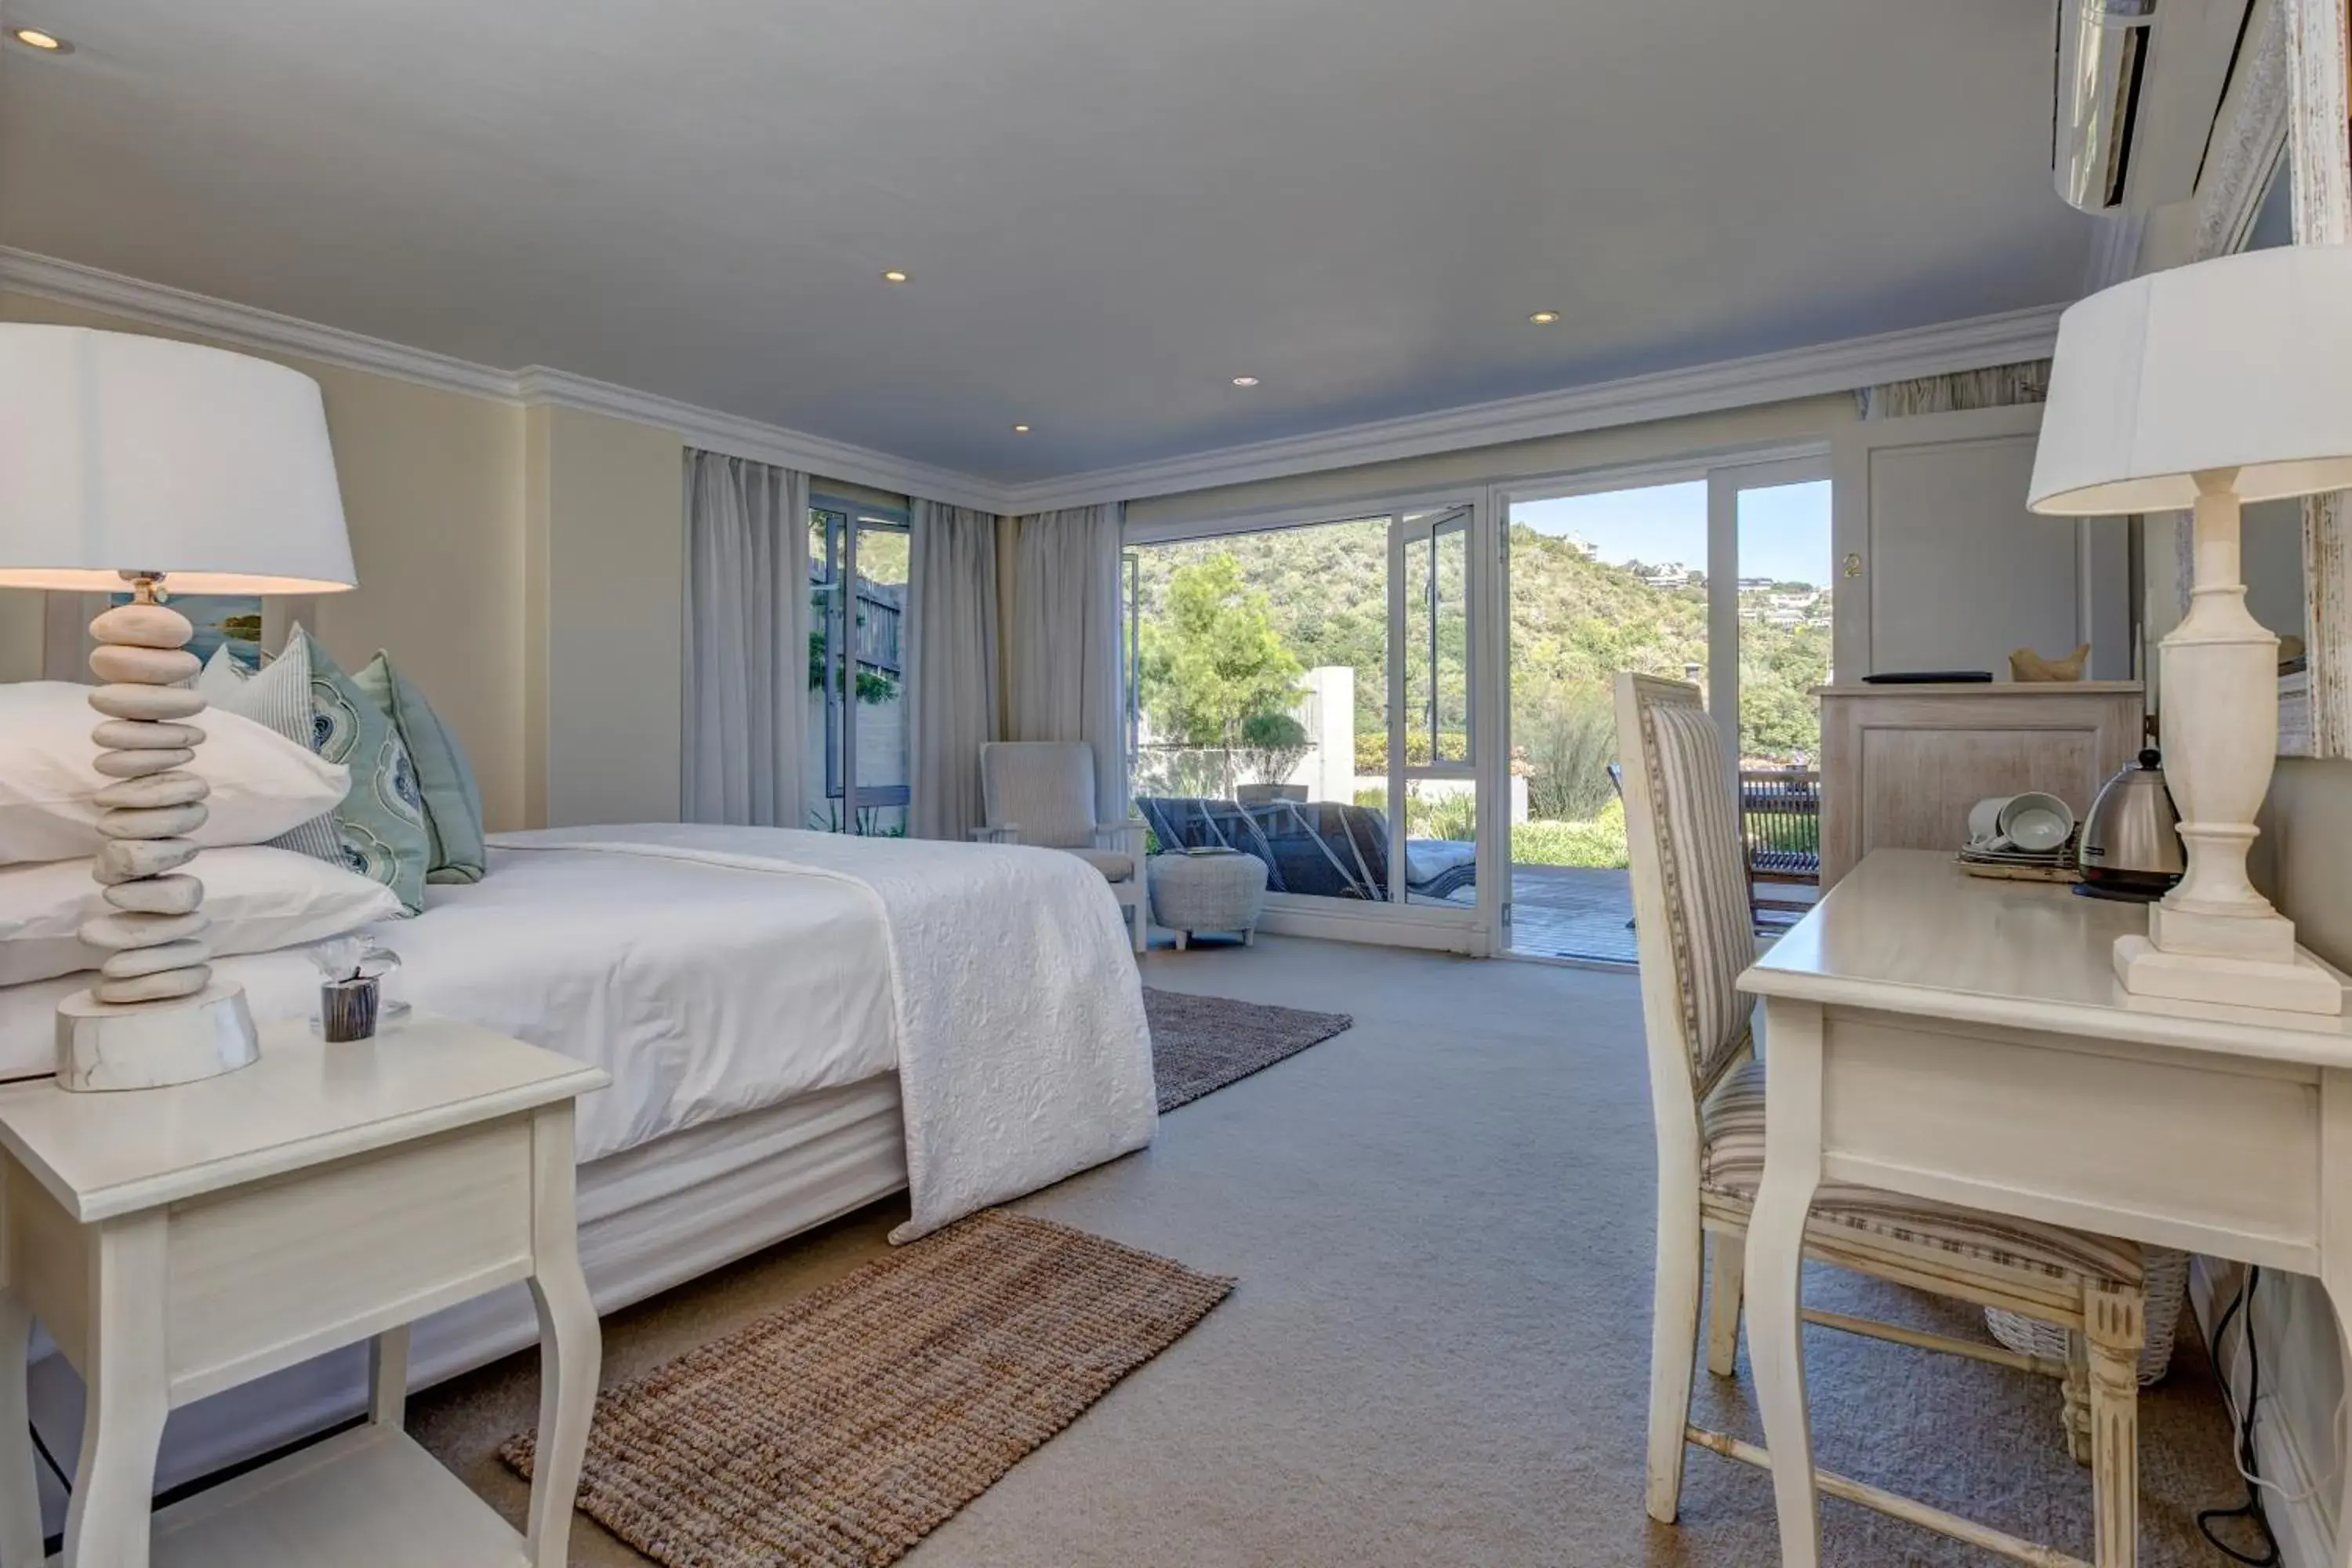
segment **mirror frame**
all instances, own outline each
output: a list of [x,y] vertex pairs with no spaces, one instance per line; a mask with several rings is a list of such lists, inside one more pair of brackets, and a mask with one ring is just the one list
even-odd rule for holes
[[[2242,248],[2282,159],[2291,160],[2294,244],[2352,243],[2352,84],[2347,81],[2346,0],[2254,0],[2235,76],[2213,129],[2196,196],[2196,226],[2189,260],[2231,254]],[[2352,756],[2352,502],[2343,491],[2305,500],[2303,555],[2307,676],[2300,713],[2283,713],[2282,753],[2338,758]],[[2187,514],[2177,514],[2176,546],[2184,561],[2178,581],[2189,583]]]

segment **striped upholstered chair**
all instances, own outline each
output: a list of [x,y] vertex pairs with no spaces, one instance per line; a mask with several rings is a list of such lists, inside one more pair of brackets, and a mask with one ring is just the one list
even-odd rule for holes
[[988,742],[980,751],[985,826],[972,832],[974,840],[1060,848],[1084,858],[1104,876],[1129,921],[1134,951],[1146,951],[1149,927],[1145,825],[1140,819],[1106,824],[1097,822],[1097,780],[1095,749],[1087,742]]
[[[1768,1466],[1764,1449],[1689,1424],[1704,1272],[1707,1279],[1707,1368],[1717,1377],[1736,1373],[1745,1232],[1765,1162],[1766,1078],[1752,1038],[1752,1004],[1736,984],[1756,954],[1738,810],[1718,731],[1692,685],[1622,673],[1615,693],[1644,1016],[1658,1151],[1659,1197],[1647,1463],[1647,1510],[1660,1522],[1675,1520],[1686,1444]],[[2064,1363],[1811,1310],[1807,1321],[2062,1378],[2068,1447],[2093,1466],[2097,1568],[2124,1568],[2134,1561],[2137,1507],[2137,1358],[2142,1336],[2142,1258],[2133,1243],[1865,1188],[1823,1182],[1808,1221],[1808,1258],[1974,1304],[2000,1306],[2067,1329],[2074,1352]],[[2046,1550],[1878,1489],[1822,1473],[1821,1489],[2026,1561],[2057,1561]]]

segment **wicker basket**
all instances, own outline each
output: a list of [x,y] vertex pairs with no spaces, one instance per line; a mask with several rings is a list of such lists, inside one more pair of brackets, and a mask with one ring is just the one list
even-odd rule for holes
[[[2187,1253],[2152,1247],[2144,1249],[2146,1342],[2138,1362],[2138,1382],[2144,1386],[2160,1382],[2168,1373],[2185,1297],[2190,1262]],[[1985,1313],[1988,1327],[1997,1341],[2012,1351],[2063,1361],[2069,1353],[2068,1331],[2062,1327],[2006,1310],[1988,1308]]]

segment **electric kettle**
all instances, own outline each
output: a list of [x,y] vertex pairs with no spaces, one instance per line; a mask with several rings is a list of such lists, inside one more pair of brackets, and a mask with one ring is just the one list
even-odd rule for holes
[[2080,880],[2074,890],[2087,896],[2141,900],[2158,899],[2179,880],[2186,868],[2185,848],[2178,830],[2179,816],[2161,772],[2159,752],[2141,750],[2136,763],[2117,772],[2102,788],[2082,828],[2079,843]]

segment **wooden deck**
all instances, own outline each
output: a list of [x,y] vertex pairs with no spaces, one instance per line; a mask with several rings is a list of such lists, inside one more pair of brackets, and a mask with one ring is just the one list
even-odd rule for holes
[[1511,947],[1520,952],[1632,964],[1637,961],[1628,873],[1624,869],[1586,868],[1524,865],[1513,868]]
[[[1622,868],[1603,869],[1522,865],[1513,868],[1511,948],[1515,952],[1630,965],[1638,962],[1628,872]],[[1808,902],[1815,894],[1813,889],[1775,883],[1759,891],[1774,900]],[[1793,923],[1801,910],[1771,911],[1759,926],[1759,933]],[[1462,902],[1475,901],[1475,889],[1466,889]]]

